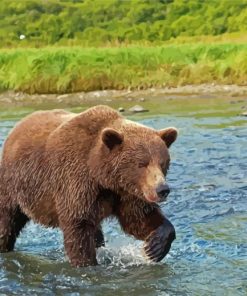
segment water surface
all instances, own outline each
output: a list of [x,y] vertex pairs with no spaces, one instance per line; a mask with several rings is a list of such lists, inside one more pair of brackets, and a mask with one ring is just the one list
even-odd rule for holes
[[[107,241],[106,247],[98,251],[99,266],[77,269],[71,268],[64,254],[62,233],[57,229],[46,229],[32,222],[28,224],[17,241],[15,251],[7,254],[0,254],[0,295],[152,295],[247,295],[247,204],[246,200],[247,184],[247,119],[238,117],[229,104],[223,109],[219,107],[203,108],[199,110],[192,103],[190,108],[188,104],[167,102],[168,108],[160,106],[154,101],[149,107],[151,113],[130,117],[156,129],[175,125],[180,131],[179,138],[171,149],[172,159],[168,180],[173,189],[167,202],[162,204],[163,210],[175,226],[177,233],[177,237],[168,256],[159,264],[148,263],[141,255],[141,243],[127,236],[122,232],[116,221],[105,221],[104,230]],[[17,120],[33,110],[29,109],[8,110],[0,110],[0,146]],[[86,106],[74,108],[77,112]],[[200,103],[205,106],[205,98]],[[115,108],[120,104],[114,103]]]

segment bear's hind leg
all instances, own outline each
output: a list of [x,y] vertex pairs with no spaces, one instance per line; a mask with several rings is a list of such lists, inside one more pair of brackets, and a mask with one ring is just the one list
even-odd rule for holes
[[0,218],[0,252],[8,252],[13,250],[17,238],[19,234],[23,228],[29,220],[29,219],[26,215],[22,213],[19,207],[19,206],[12,208],[14,207],[6,207],[0,199],[0,213],[1,211]]
[[96,231],[95,234],[95,244],[96,248],[104,247],[105,245],[104,235],[102,230],[101,226],[99,226]]

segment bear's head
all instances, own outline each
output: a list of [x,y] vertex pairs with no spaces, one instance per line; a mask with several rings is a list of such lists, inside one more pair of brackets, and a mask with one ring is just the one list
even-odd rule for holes
[[131,123],[123,125],[121,128],[114,128],[110,127],[102,130],[100,136],[100,144],[91,162],[95,168],[94,173],[94,178],[96,178],[100,185],[117,193],[127,192],[128,194],[136,196],[150,202],[158,202],[164,200],[170,192],[169,186],[166,182],[166,177],[169,167],[170,161],[170,157],[168,149],[177,137],[177,130],[172,127],[157,131],[141,125],[129,122]]

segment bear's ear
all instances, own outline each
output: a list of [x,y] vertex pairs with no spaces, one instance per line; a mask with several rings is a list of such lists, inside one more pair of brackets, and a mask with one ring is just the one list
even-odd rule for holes
[[172,143],[176,140],[178,133],[177,129],[173,127],[168,127],[170,128],[163,129],[159,131],[158,132],[159,135],[166,144],[168,148],[170,147]]
[[105,128],[102,132],[102,140],[105,145],[111,150],[117,145],[120,145],[123,141],[123,135],[118,132],[115,130],[111,128]]

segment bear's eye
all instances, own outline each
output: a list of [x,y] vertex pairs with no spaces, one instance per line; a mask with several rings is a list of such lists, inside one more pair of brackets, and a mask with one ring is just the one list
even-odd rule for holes
[[169,169],[170,163],[168,162],[166,163],[161,163],[161,168],[164,175],[166,175]]
[[149,161],[141,161],[140,163],[139,161],[138,167],[140,168],[144,168],[148,166],[149,165]]

